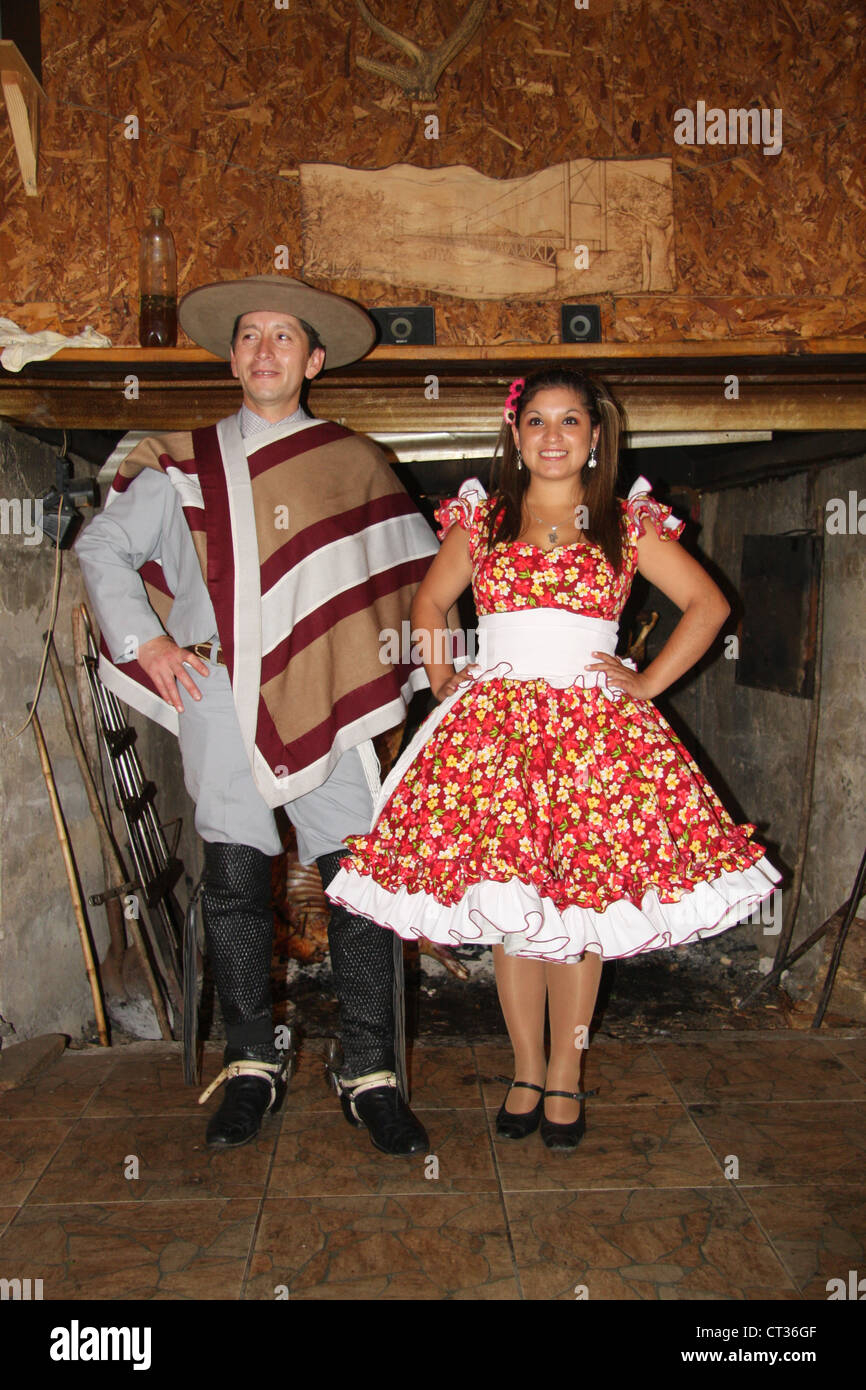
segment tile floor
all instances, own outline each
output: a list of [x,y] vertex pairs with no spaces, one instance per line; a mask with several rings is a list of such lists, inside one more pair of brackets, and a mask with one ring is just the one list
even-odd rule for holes
[[[592,1300],[827,1300],[827,1281],[866,1267],[866,1036],[810,1036],[776,1031],[770,1034],[694,1034],[637,1043],[595,1038],[587,1059],[585,1084],[600,1091],[587,1105],[587,1135],[574,1155],[549,1153],[537,1133],[521,1143],[495,1139],[493,1120],[505,1089],[495,1076],[510,1074],[510,1049],[500,1043],[417,1044],[412,1058],[413,1105],[430,1133],[430,1154],[409,1160],[387,1158],[345,1123],[324,1081],[315,1039],[301,1057],[286,1104],[253,1144],[228,1154],[212,1154],[203,1144],[206,1115],[220,1103],[217,1094],[203,1108],[182,1080],[177,1048],[159,1042],[67,1053],[35,1084],[0,1096],[0,1277],[41,1278],[48,1299],[568,1299],[585,1291]],[[204,1082],[219,1071],[220,1049],[206,1051]]]

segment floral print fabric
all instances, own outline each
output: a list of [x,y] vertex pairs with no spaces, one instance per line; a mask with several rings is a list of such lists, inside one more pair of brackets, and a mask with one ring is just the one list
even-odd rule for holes
[[[601,914],[613,903],[628,901],[638,908],[653,889],[661,904],[677,903],[699,885],[749,869],[763,858],[764,848],[752,840],[755,826],[734,823],[684,747],[652,702],[608,697],[601,688],[554,687],[543,680],[493,679],[470,685],[443,718],[387,802],[372,833],[348,840],[349,854],[341,863],[390,893],[425,893],[443,908],[454,908],[475,885],[520,880],[564,913],[575,907]],[[479,614],[557,607],[594,618],[618,620],[638,566],[636,544],[646,523],[665,539],[678,537],[684,526],[646,493],[622,503],[625,539],[623,572],[615,574],[600,549],[584,542],[547,551],[520,542],[486,550],[489,501],[464,495],[445,503],[437,515],[444,535],[455,523],[467,530],[473,565],[473,592]],[[635,940],[634,951],[662,944],[652,933]]]
[[516,543],[487,550],[487,526],[494,499],[484,498],[476,501],[469,493],[444,503],[436,514],[441,540],[455,523],[468,531],[473,570],[472,589],[478,614],[516,611],[535,607],[562,608],[586,616],[617,621],[627,600],[637,568],[637,544],[645,523],[651,523],[663,539],[677,539],[683,532],[684,522],[671,527],[672,511],[645,493],[622,504],[626,540],[621,573],[615,573],[600,549],[584,541],[546,551],[532,544]]

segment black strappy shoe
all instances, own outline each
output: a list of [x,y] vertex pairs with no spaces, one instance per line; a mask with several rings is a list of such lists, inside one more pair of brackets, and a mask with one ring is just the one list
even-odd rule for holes
[[[496,1117],[496,1132],[498,1136],[513,1139],[523,1139],[536,1130],[541,1122],[544,1097],[544,1089],[540,1086],[519,1081],[511,1081],[509,1089]],[[532,1111],[522,1114],[508,1112],[505,1106],[512,1087],[521,1087],[540,1092],[540,1098],[536,1106]]]
[[[581,1101],[578,1117],[572,1123],[558,1123],[550,1121],[546,1116],[542,1116],[540,1124],[542,1141],[549,1150],[573,1151],[578,1145],[585,1131],[584,1099],[597,1093],[597,1089],[573,1093],[557,1090],[544,1091],[544,1096],[558,1096]],[[543,1106],[544,1097],[542,1097],[541,1105]]]

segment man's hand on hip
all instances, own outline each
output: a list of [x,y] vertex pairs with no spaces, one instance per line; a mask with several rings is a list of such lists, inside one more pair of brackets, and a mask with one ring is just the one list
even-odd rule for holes
[[210,672],[204,661],[193,652],[176,644],[169,636],[163,635],[142,644],[137,651],[137,660],[156,688],[161,697],[179,712],[183,712],[183,706],[178,687],[179,682],[195,700],[201,700],[201,692],[184,667],[188,664],[197,672],[207,678]]

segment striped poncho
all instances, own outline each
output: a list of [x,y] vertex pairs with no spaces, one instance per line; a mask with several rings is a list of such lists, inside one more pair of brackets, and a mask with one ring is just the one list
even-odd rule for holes
[[[122,463],[111,487],[122,493],[144,467],[162,469],[177,490],[213,606],[243,738],[258,789],[272,808],[313,790],[326,780],[342,753],[401,722],[410,693],[427,679],[407,650],[393,663],[394,645],[386,635],[404,632],[412,597],[437,548],[436,540],[374,443],[334,423],[311,420],[275,440],[273,431],[243,440],[235,415],[217,425],[142,441]],[[115,667],[103,646],[100,670],[107,684],[125,701],[177,732],[177,714],[159,696],[136,660]],[[152,560],[139,571],[154,611],[165,624],[173,601],[160,565]]]

